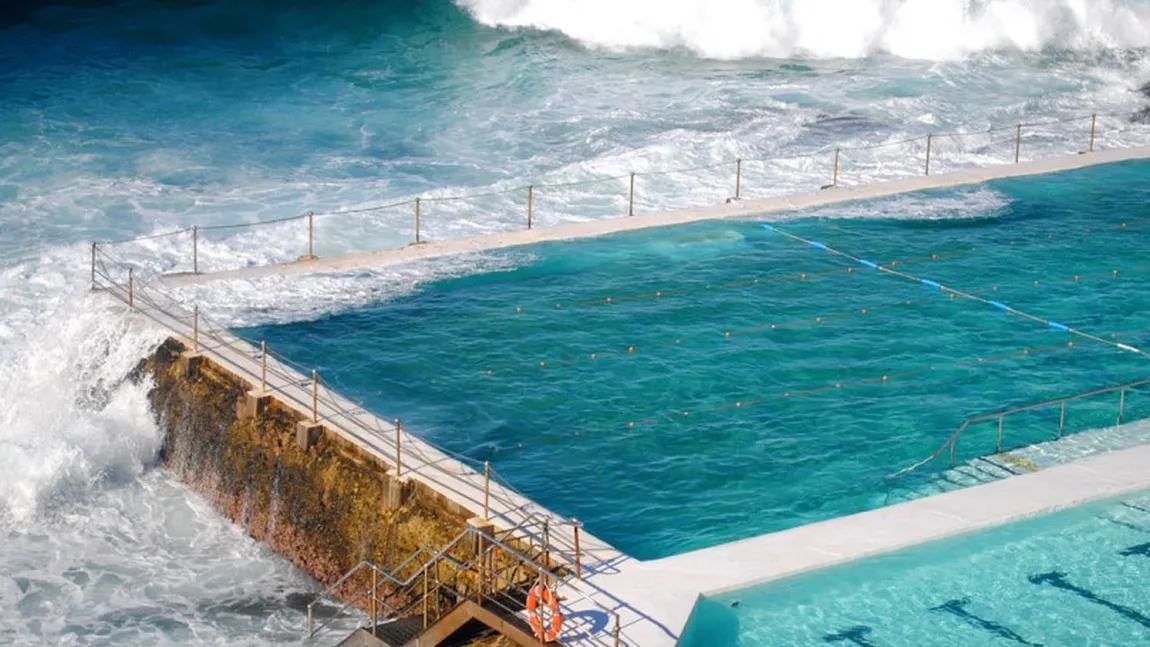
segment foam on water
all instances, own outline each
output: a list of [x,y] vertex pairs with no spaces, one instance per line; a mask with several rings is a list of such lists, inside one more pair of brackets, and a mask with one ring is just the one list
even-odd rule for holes
[[[319,9],[216,2],[168,4],[140,1],[55,5],[0,23],[0,395],[5,404],[0,433],[0,641],[237,644],[256,636],[274,643],[299,616],[284,597],[309,586],[293,569],[258,548],[155,466],[160,435],[147,408],[146,387],[123,378],[162,333],[134,323],[87,294],[88,243],[203,225],[261,221],[412,198],[479,192],[745,159],[904,139],[932,132],[1102,112],[1133,113],[1145,103],[1136,92],[1150,69],[1142,50],[1146,20],[1142,4],[998,1],[962,11],[958,2],[826,2],[659,3],[468,2],[467,9],[486,25],[543,27],[605,48],[683,48],[711,58],[805,53],[863,59],[708,62],[680,51],[589,52],[552,33],[486,27],[449,2],[353,3]],[[401,296],[430,280],[518,266],[532,259],[524,253],[447,260],[384,272],[199,287],[180,296],[231,326],[314,318]],[[203,270],[295,259],[308,248],[305,220],[253,229],[201,233],[199,253]],[[522,227],[527,196],[521,191],[493,198],[424,204],[423,235],[435,239]],[[316,219],[320,255],[405,244],[412,239],[412,213],[400,210]],[[538,190],[534,196],[537,226],[623,214],[626,207],[626,180],[602,185]],[[734,191],[730,165],[694,172],[639,179],[641,210],[719,203]],[[814,188],[829,181],[831,159],[744,163],[743,195],[757,197]],[[841,182],[858,183],[921,171],[921,143],[844,155]],[[190,235],[107,249],[146,276],[190,269]],[[935,143],[938,170],[1011,159],[1011,145],[982,135]],[[951,217],[996,211],[994,194],[966,193],[954,204],[901,202],[887,212],[911,217]],[[1023,157],[1072,152],[1084,146],[1085,124],[1076,133],[1045,126],[1028,132]],[[1121,115],[1100,119],[1098,146],[1145,144],[1150,138]],[[740,244],[735,237],[669,243],[660,251],[672,260]],[[209,601],[254,598],[270,602],[239,621]],[[59,623],[64,616],[96,633],[84,635]]]
[[1144,47],[1150,44],[1150,8],[1143,2],[1063,0],[1053,2],[1040,0],[721,0],[633,0],[626,2],[602,0],[458,0],[486,24],[558,30],[587,45],[611,48],[642,47],[659,48],[684,47],[703,56],[722,59],[803,55],[824,58],[861,58],[881,51],[908,58],[951,60],[976,52],[1008,48],[1034,52],[1050,46],[1086,48],[1107,47]]

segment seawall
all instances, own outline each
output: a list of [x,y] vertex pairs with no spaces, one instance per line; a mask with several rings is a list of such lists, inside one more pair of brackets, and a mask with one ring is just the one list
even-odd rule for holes
[[363,559],[390,568],[422,546],[442,546],[461,531],[471,512],[414,481],[395,478],[393,467],[337,435],[321,433],[313,446],[304,450],[297,441],[297,426],[304,416],[271,397],[265,405],[243,417],[244,398],[253,386],[210,359],[200,356],[187,360],[183,343],[170,338],[145,362],[145,371],[156,381],[150,397],[156,419],[166,432],[161,453],[165,466],[256,539],[263,542],[324,585],[332,583]]

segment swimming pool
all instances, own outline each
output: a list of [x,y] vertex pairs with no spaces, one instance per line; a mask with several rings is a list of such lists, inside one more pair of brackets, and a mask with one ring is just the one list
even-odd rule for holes
[[[851,268],[841,260],[747,221],[705,223],[503,251],[509,269],[426,284],[404,298],[313,321],[237,331],[321,372],[334,387],[435,442],[491,464],[526,494],[558,512],[582,519],[591,532],[638,558],[654,558],[881,506],[891,485],[883,477],[926,456],[969,415],[1150,376],[1146,360],[925,288],[920,284]],[[1087,330],[1134,344],[1150,343],[1150,269],[1143,257],[1145,232],[1150,230],[1150,164],[1129,163],[1035,178],[1014,179],[959,191],[938,191],[798,215],[787,230]],[[1057,426],[1058,411],[1036,413],[1011,423],[1010,445],[1049,439]],[[1113,402],[1077,402],[1068,414],[1068,430],[1113,424]],[[961,447],[964,458],[993,452],[995,427],[970,429]],[[1128,420],[1150,415],[1150,398],[1132,391],[1126,402]]]
[[1090,505],[835,568],[796,577],[739,592],[701,599],[679,644],[683,647],[755,647],[836,644],[900,646],[953,645],[1150,645],[1150,595],[1145,584],[1150,575],[1150,492]]

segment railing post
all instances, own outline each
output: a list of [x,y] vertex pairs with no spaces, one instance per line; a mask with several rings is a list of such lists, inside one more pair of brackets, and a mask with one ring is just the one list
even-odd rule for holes
[[484,520],[489,520],[490,518],[489,510],[490,490],[490,477],[491,471],[489,462],[485,460],[484,483]]
[[372,583],[370,603],[370,612],[372,628],[372,635],[376,637],[377,629],[377,605],[376,601],[377,597],[377,570],[374,565],[371,566],[372,576]]
[[402,422],[398,417],[395,422],[395,436],[396,440],[395,445],[396,453],[395,457],[396,467],[396,477],[398,478],[401,474],[401,444]]
[[308,233],[309,237],[308,248],[308,255],[309,259],[315,259],[314,244],[314,213],[310,211],[307,213],[308,221]]
[[550,544],[549,523],[549,519],[544,519],[543,534],[544,532],[544,544],[543,548],[544,552],[543,557],[543,565],[545,569],[551,569],[550,560]]
[[312,383],[313,407],[313,424],[318,424],[318,371],[313,368]]
[[1058,435],[1058,439],[1061,439],[1063,437],[1065,426],[1066,413],[1067,405],[1067,401],[1063,400],[1061,406],[1060,418]]
[[838,184],[839,167],[840,149],[836,148],[835,150],[833,166],[833,174],[832,187],[837,188]]
[[580,531],[581,523],[577,520],[573,520],[574,528],[574,543],[575,551],[576,571],[577,579],[582,580],[581,554],[580,545]]
[[267,393],[267,344],[264,340],[261,344],[261,393]]
[[1020,157],[1021,137],[1022,127],[1022,123],[1017,126],[1016,136],[1015,159],[1015,164],[1019,163]]
[[1122,388],[1120,391],[1120,399],[1118,416],[1117,421],[1117,425],[1121,425],[1123,421],[1124,413],[1124,405],[1125,401],[1126,389]]
[[932,135],[928,134],[927,138],[926,149],[925,176],[929,176],[930,172],[930,167],[932,144]]
[[313,617],[312,606],[309,604],[307,608],[307,620],[308,634],[309,638],[314,637],[313,621]]
[[198,274],[198,226],[192,226],[193,240],[193,274]]
[[530,185],[527,187],[528,191],[528,197],[527,220],[527,227],[529,230],[532,229],[533,214],[533,185]]
[[193,352],[199,352],[198,338],[199,326],[199,309],[198,304],[194,305],[193,320]]
[[735,199],[737,200],[741,199],[741,168],[742,162],[741,158],[736,160],[736,184]]
[[128,299],[130,308],[134,308],[134,277],[133,268],[129,268],[128,273]]
[[96,290],[96,265],[97,243],[93,242],[91,246],[91,286],[92,290]]
[[415,243],[420,243],[421,241],[420,233],[421,215],[421,199],[417,197],[415,200]]
[[422,604],[423,628],[426,629],[428,625],[428,598],[429,594],[428,587],[428,576],[429,578],[428,570],[424,567],[423,574],[423,593]]
[[1004,425],[1005,415],[1000,415],[998,420],[999,420],[997,439],[997,444],[996,453],[1000,454],[1002,453],[1003,437],[1003,429]]
[[614,616],[614,647],[620,647],[621,632],[620,627],[620,617],[618,613],[615,613]]
[[954,468],[955,462],[956,452],[956,448],[958,437],[956,436],[951,440],[950,457],[950,467]]
[[630,175],[629,209],[628,212],[629,217],[634,215],[634,207],[635,185],[635,178],[636,174],[632,171]]
[[1091,153],[1095,152],[1094,151],[1095,140],[1096,126],[1096,113],[1091,115],[1091,127],[1089,149],[1087,150]]

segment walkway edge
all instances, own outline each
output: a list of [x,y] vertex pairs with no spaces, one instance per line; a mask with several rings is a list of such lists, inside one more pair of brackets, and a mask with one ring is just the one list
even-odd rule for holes
[[164,287],[178,287],[215,281],[281,276],[336,273],[374,269],[415,261],[516,247],[538,243],[595,237],[615,233],[711,220],[755,217],[864,200],[878,199],[923,190],[952,188],[1001,179],[1054,173],[1099,165],[1150,158],[1150,147],[1116,149],[935,175],[886,181],[854,187],[841,187],[768,199],[738,201],[704,208],[649,213],[628,217],[621,217],[458,239],[428,242],[399,248],[356,253],[340,256],[206,273],[170,275],[157,282]]

